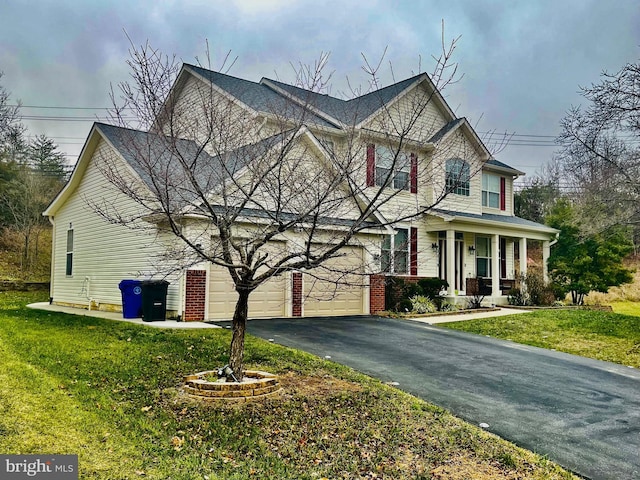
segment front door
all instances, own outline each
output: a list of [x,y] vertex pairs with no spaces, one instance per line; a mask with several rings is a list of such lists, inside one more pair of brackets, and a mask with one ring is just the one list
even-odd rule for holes
[[465,290],[464,281],[464,241],[461,233],[456,233],[456,236],[454,244],[454,279],[447,278],[447,246],[446,239],[441,237],[438,242],[439,264],[439,278],[446,280],[454,289],[460,292]]

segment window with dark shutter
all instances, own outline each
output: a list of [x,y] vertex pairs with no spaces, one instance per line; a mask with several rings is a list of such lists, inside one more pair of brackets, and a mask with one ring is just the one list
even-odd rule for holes
[[371,144],[367,146],[367,187],[373,186],[388,187],[400,190],[408,190],[412,193],[417,193],[417,158],[414,154],[408,155],[407,153],[395,151],[390,148],[383,146]]
[[367,146],[367,158],[366,156],[367,164],[367,176],[366,183],[368,187],[375,185],[375,173],[376,169],[375,162],[375,145],[371,144]]

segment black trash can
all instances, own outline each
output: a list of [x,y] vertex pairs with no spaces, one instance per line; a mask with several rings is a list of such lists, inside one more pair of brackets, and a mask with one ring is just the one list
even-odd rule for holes
[[169,282],[162,280],[145,280],[140,283],[142,291],[142,315],[143,321],[164,321],[166,317],[167,293]]
[[142,315],[142,291],[139,280],[122,280],[119,284],[119,288],[121,292],[123,311],[123,318],[140,318]]

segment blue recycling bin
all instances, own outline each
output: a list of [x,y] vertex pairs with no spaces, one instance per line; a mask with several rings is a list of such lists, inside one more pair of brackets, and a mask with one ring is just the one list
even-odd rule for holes
[[118,284],[121,291],[122,299],[123,318],[138,318],[142,317],[142,292],[141,281],[137,280],[123,280]]

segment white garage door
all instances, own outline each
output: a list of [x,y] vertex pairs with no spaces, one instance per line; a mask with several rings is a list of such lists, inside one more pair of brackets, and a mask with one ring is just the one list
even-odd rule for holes
[[363,271],[363,250],[359,247],[347,247],[341,251],[346,255],[331,260],[325,264],[323,268],[315,269],[308,274],[303,274],[303,316],[331,316],[363,314],[365,306],[364,297],[366,290],[363,285],[365,280],[364,275],[352,274],[345,275],[345,271],[360,273]]
[[[288,275],[273,277],[252,292],[249,298],[249,318],[266,318],[283,317],[286,313],[286,279]],[[228,271],[222,267],[211,265],[209,273],[209,308],[208,319],[232,319],[238,296]],[[279,243],[276,248],[283,248]]]

